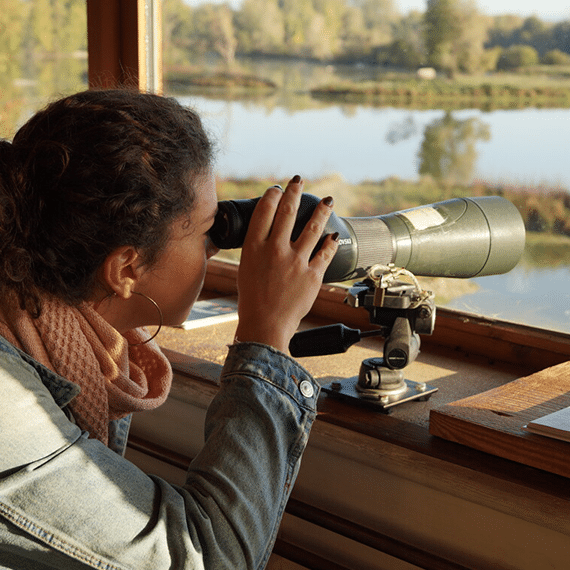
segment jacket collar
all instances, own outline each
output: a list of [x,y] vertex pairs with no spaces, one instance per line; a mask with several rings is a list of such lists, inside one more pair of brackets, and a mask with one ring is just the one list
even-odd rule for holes
[[39,376],[41,381],[48,390],[59,407],[63,408],[80,393],[81,389],[77,384],[73,383],[52,371],[10,343],[2,337],[0,337],[0,350],[20,357],[27,363],[32,366]]

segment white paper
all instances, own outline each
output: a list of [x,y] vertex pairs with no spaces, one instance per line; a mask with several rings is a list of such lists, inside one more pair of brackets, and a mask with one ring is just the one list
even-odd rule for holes
[[198,301],[195,303],[190,314],[181,326],[186,330],[237,320],[238,316],[237,309],[237,299],[234,297],[223,297]]
[[570,442],[570,406],[532,421],[523,427],[529,432]]

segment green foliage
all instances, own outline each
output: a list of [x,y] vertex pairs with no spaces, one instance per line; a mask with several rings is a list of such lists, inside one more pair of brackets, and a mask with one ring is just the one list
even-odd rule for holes
[[284,50],[284,15],[278,4],[278,0],[244,0],[241,8],[236,14],[236,36],[238,40],[238,48],[241,53],[264,53],[268,55],[282,54]]
[[455,39],[458,38],[461,32],[454,8],[454,4],[452,0],[428,0],[427,5],[427,9],[424,17],[425,23],[425,42],[429,64],[440,69],[444,69],[454,64],[449,59]]
[[497,65],[500,57],[503,51],[501,47],[497,46],[489,49],[485,49],[481,57],[481,71],[485,72],[494,71],[497,69]]
[[191,22],[192,33],[189,37],[188,49],[192,52],[217,53],[229,68],[234,64],[237,47],[237,41],[235,33],[234,18],[233,12],[227,4],[214,4],[208,3],[200,5],[193,10]]
[[23,34],[23,42],[27,49],[40,57],[56,57],[64,53],[70,54],[78,50],[83,50],[87,49],[86,24],[86,14],[85,3],[81,0],[32,0],[28,3],[28,18],[26,30]]
[[547,65],[570,65],[570,54],[569,54],[558,49],[554,49],[547,52],[541,59],[541,63]]
[[375,50],[374,59],[376,63],[398,67],[406,69],[415,70],[422,66],[424,59],[424,54],[417,49],[412,43],[406,40],[400,39],[393,42],[387,46],[383,46]]
[[438,69],[446,71],[449,76],[453,76],[457,72],[473,73],[482,69],[484,56],[484,43],[487,31],[485,19],[476,10],[475,5],[467,0],[428,0],[427,9],[424,17],[425,23],[425,41],[428,63]]
[[570,52],[570,21],[564,21],[553,24],[547,24],[535,16],[524,19],[513,16],[496,17],[488,32],[487,48],[498,46],[503,48],[507,48],[517,45],[527,45],[533,47],[542,58],[548,51],[557,50],[566,53]]
[[532,47],[528,45],[515,45],[503,50],[497,62],[497,69],[502,70],[517,69],[538,64],[539,60],[538,52]]

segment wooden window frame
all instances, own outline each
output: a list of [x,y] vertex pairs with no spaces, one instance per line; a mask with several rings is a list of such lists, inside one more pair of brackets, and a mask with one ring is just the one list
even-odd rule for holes
[[87,20],[89,88],[133,87],[148,92],[162,93],[162,49],[157,49],[162,45],[161,20],[161,0],[87,0]]

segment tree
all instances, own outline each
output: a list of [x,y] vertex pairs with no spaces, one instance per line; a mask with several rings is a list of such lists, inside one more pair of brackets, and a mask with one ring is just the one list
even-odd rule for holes
[[523,24],[524,20],[520,17],[515,15],[505,15],[501,16],[495,16],[492,21],[488,33],[489,38],[485,47],[490,48],[498,46],[503,47],[508,47],[514,43],[513,36]]
[[284,40],[286,52],[298,56],[310,56],[312,52],[307,48],[311,40],[308,35],[311,33],[311,23],[316,13],[311,0],[279,0],[279,5],[283,14],[284,20]]
[[472,0],[429,0],[424,18],[425,24],[425,41],[428,60],[429,64],[452,75],[459,70],[469,73],[479,70],[483,56],[487,30],[486,22],[478,12]]
[[0,138],[11,138],[15,131],[22,116],[24,105],[24,101],[14,80],[22,75],[22,64],[21,57],[22,37],[27,14],[28,5],[19,0],[4,0],[0,12]]
[[188,63],[188,52],[190,45],[190,37],[192,33],[191,23],[192,17],[192,9],[181,0],[162,0],[163,4],[162,15],[163,47],[163,60],[166,67],[170,67],[178,65],[183,65]]
[[497,64],[497,69],[503,70],[514,69],[535,65],[539,62],[538,52],[532,46],[526,45],[515,45],[503,50]]
[[54,27],[54,8],[52,0],[35,0],[30,7],[30,16],[28,24],[28,49],[36,53],[44,55],[48,53],[53,53],[55,49],[56,35]]
[[388,63],[391,65],[411,69],[416,69],[422,66],[423,60],[423,54],[417,50],[413,44],[405,40],[399,39],[391,43],[388,47],[387,53],[388,57]]
[[80,51],[87,50],[87,15],[84,0],[67,0],[64,2],[59,2],[61,9],[59,15],[59,19],[60,27],[58,28],[59,44],[60,49],[69,54]]
[[360,9],[354,6],[348,6],[343,14],[340,32],[340,37],[342,44],[342,50],[345,56],[356,59],[370,52],[370,47],[367,36],[367,31],[362,12]]
[[451,69],[455,68],[455,64],[452,60],[453,43],[461,32],[453,7],[453,0],[428,0],[425,15],[425,43],[427,54],[429,64],[440,69]]
[[26,29],[22,32],[23,44],[28,60],[67,57],[75,52],[87,49],[87,29],[85,4],[84,0],[34,0],[29,3],[29,9]]
[[569,20],[556,24],[551,30],[553,46],[553,49],[557,48],[566,53],[570,53],[570,18]]
[[236,36],[238,40],[238,48],[241,53],[252,53],[279,54],[283,52],[284,40],[284,18],[276,0],[245,0],[236,15]]
[[475,7],[474,2],[463,2],[458,6],[457,15],[461,32],[455,43],[455,59],[456,69],[462,72],[469,74],[475,73],[480,71],[484,65],[485,51],[485,43],[487,38],[488,22],[488,18],[480,14]]
[[229,68],[234,64],[237,46],[237,42],[233,20],[233,12],[229,6],[225,4],[203,4],[196,8],[193,13],[192,24],[192,32],[190,48],[200,53],[215,52],[220,55]]
[[394,40],[404,42],[402,45],[409,45],[414,58],[419,57],[421,65],[425,63],[425,49],[424,26],[424,19],[423,14],[418,11],[412,11],[393,24],[392,29]]
[[[313,50],[314,55],[322,59],[327,59],[338,55],[342,52],[341,35],[341,30],[343,26],[343,17],[346,10],[346,6],[344,0],[313,0],[313,4],[316,12],[316,16],[311,26],[313,31],[312,40],[313,44],[320,44],[318,48]],[[316,27],[321,25],[320,32]]]
[[548,65],[570,65],[570,54],[569,54],[558,49],[554,49],[547,52],[541,59],[541,63]]
[[384,45],[392,41],[392,24],[397,21],[399,14],[394,5],[393,0],[353,0],[352,4],[360,9],[367,30],[371,46]]

